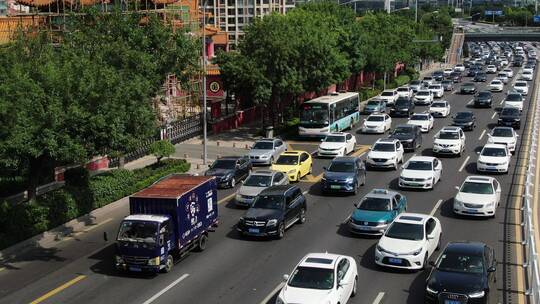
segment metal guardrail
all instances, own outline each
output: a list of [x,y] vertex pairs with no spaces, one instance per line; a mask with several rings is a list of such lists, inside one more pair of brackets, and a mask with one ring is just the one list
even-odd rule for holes
[[[538,139],[540,119],[540,107],[538,104],[540,100],[540,96],[538,93],[535,101],[536,105],[532,123],[531,145],[530,146],[528,167],[526,173],[525,191],[523,198],[523,205],[521,209],[523,222],[521,223],[524,239],[522,243],[525,251],[525,260],[524,265],[527,281],[527,289],[525,294],[529,297],[531,304],[540,304],[540,284],[539,261],[538,253],[536,248],[535,231],[539,227],[534,227],[533,222],[533,209],[532,207],[534,196],[539,194],[534,193],[534,187],[535,169],[537,157],[538,145]],[[535,177],[540,179],[540,176]]]

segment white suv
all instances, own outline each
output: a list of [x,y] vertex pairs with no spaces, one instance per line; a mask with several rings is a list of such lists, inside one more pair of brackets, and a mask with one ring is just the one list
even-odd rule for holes
[[438,183],[441,177],[443,168],[440,160],[434,157],[426,156],[412,156],[405,164],[400,175],[398,184],[399,188],[433,189],[436,183]]
[[404,86],[396,89],[396,91],[398,95],[398,97],[402,97],[411,98],[413,95],[413,91],[410,87],[406,86]]
[[397,170],[398,164],[403,162],[404,149],[403,146],[398,139],[382,138],[384,139],[378,139],[375,143],[371,148],[366,158],[366,166],[369,168],[375,167],[390,168]]
[[362,133],[379,133],[383,134],[384,133],[391,128],[392,118],[387,114],[370,114],[364,121],[362,128]]
[[477,170],[483,172],[497,172],[508,173],[510,160],[511,160],[511,153],[508,149],[506,145],[496,144],[486,144],[479,153],[477,161]]
[[427,265],[430,256],[437,250],[439,250],[442,232],[440,221],[436,218],[429,215],[413,213],[402,213],[397,216],[381,238],[378,243],[375,250],[375,263],[381,266],[406,269],[417,270],[424,269]]
[[380,95],[378,98],[378,99],[386,101],[387,105],[393,105],[399,96],[396,90],[391,89],[393,90],[384,90]]
[[527,81],[522,80],[514,82],[514,86],[513,89],[517,92],[524,96],[528,95],[529,90],[528,86]]
[[436,83],[429,85],[428,89],[431,91],[435,98],[439,98],[443,97],[444,93],[444,89],[441,84],[434,84]]
[[413,98],[414,103],[417,105],[429,105],[433,102],[434,98],[434,97],[433,93],[429,90],[425,89],[421,89],[416,92],[416,93]]
[[500,201],[501,188],[499,183],[495,178],[486,176],[469,176],[460,187],[455,187],[459,190],[454,199],[453,208],[454,213],[472,216],[485,216],[494,217]]
[[465,141],[466,137],[463,130],[459,127],[444,127],[434,136],[433,153],[434,155],[445,154],[456,155],[460,156],[465,149]]
[[416,125],[420,127],[421,131],[421,132],[426,133],[430,131],[433,128],[434,120],[433,116],[429,113],[414,113],[409,119],[407,123],[408,124]]
[[493,144],[502,144],[507,146],[510,152],[514,152],[517,144],[517,139],[519,136],[512,127],[499,126],[494,128],[488,136],[488,143]]

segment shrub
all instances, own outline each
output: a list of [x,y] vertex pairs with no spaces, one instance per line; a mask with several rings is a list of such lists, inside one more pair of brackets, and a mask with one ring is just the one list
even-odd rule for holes
[[358,91],[361,101],[364,101],[371,98],[376,96],[380,94],[382,90],[376,89],[367,88],[363,88]]
[[397,87],[402,86],[408,84],[411,80],[411,78],[407,75],[401,75],[397,77],[396,77],[394,81],[395,81]]
[[157,162],[160,163],[162,158],[167,157],[168,157],[176,152],[176,148],[175,147],[170,141],[166,140],[159,140],[151,144],[149,149],[150,153],[154,155],[157,159]]
[[80,167],[76,167],[67,169],[64,173],[64,179],[66,183],[66,185],[77,186],[84,186],[88,185],[90,175],[87,169],[81,166]]
[[98,175],[92,178],[89,184],[89,189],[92,194],[93,200],[93,208],[99,208],[130,194],[137,190],[134,185],[137,182],[135,172],[124,169],[117,169],[106,173]]

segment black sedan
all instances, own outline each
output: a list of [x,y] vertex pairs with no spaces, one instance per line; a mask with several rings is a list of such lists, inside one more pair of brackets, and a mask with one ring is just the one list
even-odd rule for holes
[[453,118],[453,124],[451,125],[460,127],[464,130],[473,130],[476,126],[476,117],[475,117],[473,112],[469,111],[462,111],[464,112],[459,112],[455,114],[452,118]]
[[418,148],[422,145],[422,136],[420,128],[418,125],[406,124],[396,126],[388,138],[398,139],[403,146],[404,150],[413,151]]
[[401,97],[399,98],[398,98],[394,105],[390,110],[390,115],[393,117],[397,117],[399,116],[404,117],[408,117],[413,114],[415,109],[415,105],[412,100],[408,98]]
[[475,96],[474,101],[474,106],[477,107],[491,107],[492,105],[493,100],[493,96],[491,92],[487,91],[481,91]]
[[477,72],[479,73],[475,73],[477,74],[475,75],[473,80],[476,82],[486,82],[487,80],[487,74],[484,72]]
[[479,304],[498,303],[496,281],[496,263],[495,253],[493,249],[483,243],[477,242],[468,242],[450,242],[435,263],[430,263],[432,267],[430,274],[426,282],[425,299],[427,303],[456,303]]
[[458,83],[462,81],[462,76],[461,72],[457,71],[455,71],[451,73],[449,79],[453,81],[454,83]]
[[250,173],[252,168],[252,164],[247,157],[231,156],[229,157],[223,157],[216,160],[205,173],[206,176],[215,176],[217,179],[218,186],[224,188],[234,188],[237,182],[242,180],[246,178]]
[[466,83],[461,86],[460,91],[461,94],[475,94],[477,91],[476,87],[474,83]]
[[505,126],[510,126],[516,129],[520,129],[521,120],[520,113],[519,109],[511,107],[505,107],[500,111],[498,121],[498,125]]

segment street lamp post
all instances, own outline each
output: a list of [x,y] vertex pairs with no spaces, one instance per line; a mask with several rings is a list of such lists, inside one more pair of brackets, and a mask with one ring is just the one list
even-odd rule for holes
[[205,0],[203,4],[202,11],[203,15],[202,26],[202,43],[203,77],[202,81],[203,93],[203,164],[206,165],[207,163],[207,103],[206,80],[207,82],[206,75],[206,65],[207,61],[206,42],[205,28],[206,24],[206,8],[207,0]]

